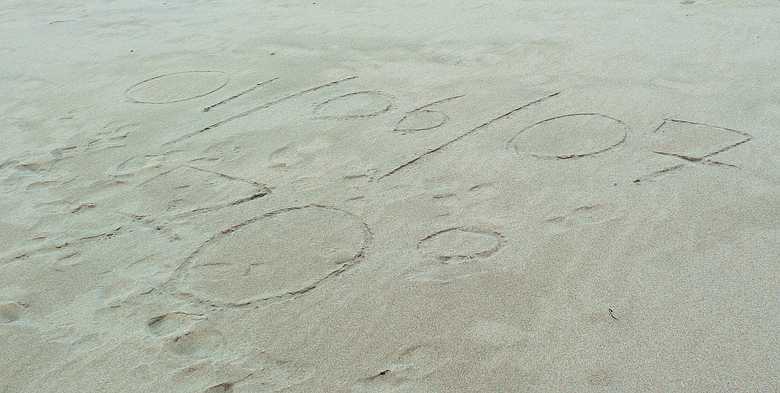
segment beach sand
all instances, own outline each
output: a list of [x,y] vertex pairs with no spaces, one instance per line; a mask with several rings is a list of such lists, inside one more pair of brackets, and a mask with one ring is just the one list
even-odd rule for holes
[[420,1],[150,1],[56,2],[5,0],[0,15],[0,210],[0,393],[494,392],[780,392],[780,22],[778,1]]

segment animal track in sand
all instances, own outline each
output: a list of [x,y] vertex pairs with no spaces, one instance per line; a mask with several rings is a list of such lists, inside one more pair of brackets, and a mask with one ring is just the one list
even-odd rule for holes
[[9,323],[14,322],[20,319],[25,307],[19,303],[13,302],[0,302],[0,323]]
[[189,330],[182,334],[168,339],[165,345],[168,350],[178,355],[200,358],[212,357],[225,346],[226,341],[223,335],[220,331],[211,328],[201,327],[196,327],[191,330]]
[[621,216],[623,213],[613,205],[609,204],[595,204],[591,205],[584,205],[576,208],[565,214],[548,218],[545,221],[549,223],[560,224],[566,226],[590,225],[603,223],[614,219]]
[[123,210],[129,209],[128,213],[138,215],[173,215],[208,212],[227,206],[240,204],[267,195],[271,191],[266,187],[258,183],[226,175],[189,166],[181,166],[156,176],[138,185]]
[[198,314],[194,314],[183,312],[171,312],[153,318],[148,321],[147,326],[151,333],[156,336],[164,336],[188,329],[197,321],[205,319],[204,315]]
[[345,211],[330,207],[315,205],[308,205],[277,210],[249,220],[222,231],[201,245],[177,270],[176,285],[179,293],[191,296],[204,303],[227,306],[239,306],[265,300],[295,296],[312,290],[322,282],[345,271],[363,258],[372,236],[368,226],[358,217]]
[[360,91],[346,94],[329,99],[316,105],[314,109],[315,118],[328,119],[352,119],[373,117],[389,111],[392,107],[392,97],[384,93],[377,91]]
[[401,349],[398,353],[391,355],[388,363],[375,374],[357,381],[350,390],[354,393],[365,393],[398,392],[410,393],[419,392],[433,392],[438,391],[421,380],[436,371],[441,365],[441,359],[434,347],[423,345],[414,345]]
[[126,97],[132,102],[136,103],[159,104],[175,103],[203,97],[219,90],[227,84],[229,79],[225,73],[220,71],[185,71],[160,75],[137,83],[128,88],[125,92]]
[[487,229],[475,227],[456,227],[442,230],[427,236],[418,242],[418,248],[422,254],[445,263],[462,263],[489,257],[497,252],[504,245],[504,237],[498,232]]
[[533,124],[523,129],[508,141],[508,145],[518,154],[527,154],[534,157],[556,159],[570,159],[596,155],[610,150],[625,142],[629,128],[624,122],[609,116],[597,113],[576,113],[553,117]]

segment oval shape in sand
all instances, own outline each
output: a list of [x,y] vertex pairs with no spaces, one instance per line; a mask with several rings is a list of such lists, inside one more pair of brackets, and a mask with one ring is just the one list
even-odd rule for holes
[[503,237],[500,233],[489,230],[470,227],[460,227],[456,228],[449,228],[432,234],[424,238],[418,242],[418,248],[424,255],[435,258],[441,262],[452,263],[458,263],[467,262],[476,259],[489,257],[499,250],[503,245]]
[[181,102],[205,96],[219,90],[227,84],[228,78],[224,72],[218,71],[187,71],[160,75],[140,82],[127,89],[125,95],[134,103],[163,104]]
[[314,109],[315,116],[327,119],[351,119],[372,117],[389,111],[392,106],[392,98],[383,93],[375,91],[361,91],[346,94],[329,99],[317,105]]
[[535,157],[565,159],[576,158],[594,155],[605,152],[623,143],[626,139],[628,128],[622,121],[605,115],[594,113],[582,113],[578,114],[569,114],[555,117],[538,122],[522,130],[509,141],[509,145],[519,154],[528,154]]
[[179,280],[179,291],[214,304],[233,306],[303,293],[312,289],[324,280],[347,269],[362,257],[370,237],[367,226],[356,216],[338,209],[320,206],[305,206],[278,210],[250,220],[226,230],[209,240],[187,259],[187,266]]
[[406,114],[396,125],[394,131],[401,132],[414,132],[434,129],[439,127],[446,123],[448,119],[448,116],[441,112],[432,110],[418,110]]

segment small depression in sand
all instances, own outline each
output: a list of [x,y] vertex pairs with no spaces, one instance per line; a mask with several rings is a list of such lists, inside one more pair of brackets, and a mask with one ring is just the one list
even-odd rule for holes
[[418,249],[425,255],[446,263],[461,263],[491,256],[501,248],[503,244],[503,236],[497,232],[478,228],[460,227],[446,229],[432,234],[419,241],[418,245]]
[[127,89],[126,94],[127,98],[136,103],[161,104],[181,102],[205,96],[219,90],[227,84],[228,78],[225,73],[218,71],[187,71],[160,75],[140,82]]
[[372,117],[389,111],[392,106],[392,101],[390,97],[383,93],[375,91],[360,91],[346,94],[329,99],[317,105],[314,110],[315,116],[319,118],[332,119],[351,119]]
[[0,302],[0,323],[9,323],[14,322],[20,319],[23,312],[24,307],[16,302]]
[[526,154],[540,158],[567,159],[594,155],[605,152],[623,143],[626,139],[628,128],[622,121],[605,115],[592,113],[572,114],[555,117],[538,122],[522,130],[509,141],[509,145],[517,154]]
[[370,235],[366,226],[359,218],[341,210],[318,206],[308,206],[282,209],[248,221],[220,233],[207,242],[188,259],[187,266],[179,280],[179,291],[208,302],[225,305],[241,305],[263,300],[304,293],[312,289],[325,279],[345,270],[362,257]]

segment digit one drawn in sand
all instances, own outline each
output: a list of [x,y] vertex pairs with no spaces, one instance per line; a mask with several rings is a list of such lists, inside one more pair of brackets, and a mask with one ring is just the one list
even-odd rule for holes
[[363,221],[350,213],[335,208],[316,205],[308,205],[277,210],[241,223],[219,233],[206,242],[190,256],[178,270],[176,282],[178,293],[191,296],[204,303],[225,306],[240,306],[259,301],[294,296],[308,292],[327,279],[345,271],[362,259],[371,238],[371,232]]

